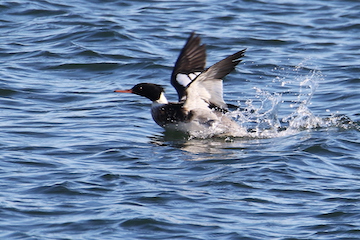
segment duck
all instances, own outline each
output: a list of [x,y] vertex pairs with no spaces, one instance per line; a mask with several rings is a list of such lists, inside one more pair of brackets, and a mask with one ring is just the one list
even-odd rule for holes
[[206,45],[201,43],[201,38],[193,31],[188,38],[177,59],[171,75],[171,83],[178,95],[178,102],[169,102],[165,96],[165,91],[164,87],[158,84],[150,83],[140,83],[127,90],[114,90],[118,93],[130,93],[145,97],[152,101],[151,110],[151,114],[154,121],[160,126],[166,129],[173,129],[184,132],[190,133],[194,131],[203,131],[210,128],[219,130],[220,133],[230,132],[240,126],[226,114],[229,110],[223,98],[223,78],[235,69],[236,66],[241,62],[247,48],[241,50],[206,68]]

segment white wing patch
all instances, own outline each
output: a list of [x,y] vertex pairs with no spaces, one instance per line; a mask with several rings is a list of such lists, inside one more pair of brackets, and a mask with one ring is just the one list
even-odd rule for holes
[[196,109],[205,109],[210,111],[208,107],[211,96],[210,92],[204,87],[202,86],[202,82],[196,81],[194,81],[189,87],[186,91],[186,100],[184,104],[184,108],[188,111],[190,111]]
[[187,87],[191,81],[192,82],[201,72],[192,72],[194,73],[185,74],[181,73],[177,74],[176,79],[177,82],[184,87]]
[[216,106],[226,109],[227,106],[223,99],[223,89],[222,80],[211,77],[212,72],[206,71],[197,77],[196,80],[191,83],[186,90],[186,100],[184,106],[185,109],[189,111],[200,108],[204,109],[208,109],[210,102]]
[[177,74],[176,79],[177,82],[181,85],[185,87],[192,81],[187,74]]
[[198,76],[202,73],[200,72],[195,72],[188,74],[188,75],[191,80],[192,81]]

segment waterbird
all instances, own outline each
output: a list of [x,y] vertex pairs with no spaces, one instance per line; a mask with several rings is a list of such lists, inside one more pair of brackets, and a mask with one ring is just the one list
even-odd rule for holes
[[176,90],[178,95],[178,102],[169,102],[165,96],[164,88],[160,85],[152,83],[139,83],[130,89],[124,90],[115,90],[115,92],[126,93],[131,93],[146,97],[152,101],[151,110],[152,117],[157,124],[166,129],[174,129],[185,132],[200,131],[212,128],[217,128],[220,133],[230,132],[239,126],[230,118],[225,115],[228,110],[228,105],[224,102],[223,95],[223,78],[231,72],[242,61],[246,48],[231,55],[216,63],[209,68],[205,68],[206,62],[206,53],[205,44],[201,44],[201,38],[193,31],[188,38],[178,57],[171,75],[171,83]]

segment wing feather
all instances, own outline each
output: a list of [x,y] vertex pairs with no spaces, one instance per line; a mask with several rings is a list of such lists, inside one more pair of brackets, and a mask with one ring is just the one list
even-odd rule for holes
[[184,108],[189,111],[196,108],[207,108],[210,106],[214,106],[223,109],[227,109],[227,106],[223,98],[223,84],[222,79],[228,74],[235,69],[236,65],[237,65],[241,62],[240,58],[244,56],[246,49],[244,49],[234,54],[229,56],[213,65],[198,76],[190,83],[186,89],[186,99],[184,104]]
[[193,32],[189,37],[180,54],[175,64],[171,77],[171,83],[177,91],[178,95],[179,101],[184,97],[185,93],[185,89],[190,82],[194,79],[193,74],[197,75],[203,71],[204,71],[206,62],[206,51],[204,43],[201,46],[201,41],[200,37]]

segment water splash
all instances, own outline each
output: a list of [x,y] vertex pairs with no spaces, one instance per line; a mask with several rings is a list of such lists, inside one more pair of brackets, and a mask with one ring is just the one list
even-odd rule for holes
[[238,127],[232,129],[223,135],[223,129],[217,127],[216,125],[211,128],[204,131],[190,133],[190,138],[207,138],[215,136],[228,137],[263,138],[271,138],[284,136],[294,134],[304,130],[319,128],[339,127],[344,128],[358,128],[358,126],[345,115],[333,115],[326,117],[315,116],[310,109],[309,106],[319,84],[323,79],[323,75],[321,71],[312,69],[305,66],[306,60],[291,69],[277,68],[273,70],[278,76],[273,79],[272,84],[278,84],[278,89],[284,89],[280,92],[270,93],[269,91],[255,87],[253,88],[255,92],[254,98],[246,100],[244,106],[240,105],[238,110],[227,113],[227,115],[237,122]]

